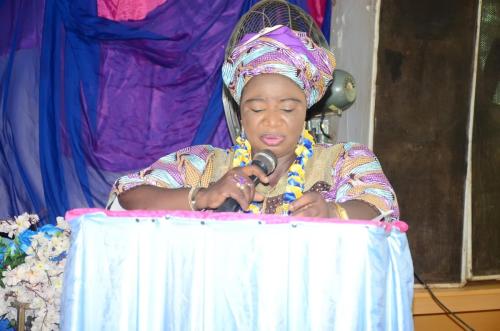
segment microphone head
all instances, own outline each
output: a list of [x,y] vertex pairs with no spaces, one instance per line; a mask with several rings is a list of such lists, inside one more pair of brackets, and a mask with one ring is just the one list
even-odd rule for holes
[[253,158],[252,163],[258,165],[266,174],[267,175],[271,174],[275,169],[277,165],[277,159],[273,152],[267,149],[265,149],[255,154]]

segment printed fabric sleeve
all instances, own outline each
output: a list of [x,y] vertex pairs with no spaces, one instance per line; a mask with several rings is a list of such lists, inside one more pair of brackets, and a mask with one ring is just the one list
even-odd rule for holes
[[167,155],[161,158],[148,167],[135,173],[123,176],[116,180],[112,188],[107,204],[108,208],[112,205],[118,195],[134,187],[142,185],[149,185],[167,188],[177,188],[188,187],[199,184],[208,184],[210,174],[207,173],[207,166],[214,151],[214,147],[207,145],[200,145],[186,148]]
[[399,209],[397,199],[394,190],[382,170],[381,165],[374,153],[365,146],[360,144],[350,143],[345,143],[341,152],[332,167],[333,184],[330,191],[326,193],[325,198],[340,203],[352,200],[362,200],[376,208],[382,215],[386,215],[385,219],[390,221],[399,219]]

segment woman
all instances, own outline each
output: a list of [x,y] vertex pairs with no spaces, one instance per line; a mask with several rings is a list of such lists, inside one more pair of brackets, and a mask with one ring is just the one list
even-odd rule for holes
[[[306,111],[323,96],[332,78],[335,60],[331,52],[314,44],[304,33],[295,31],[283,26],[276,26],[244,37],[224,64],[222,71],[224,82],[240,107],[241,123],[243,134],[231,150],[223,150],[209,146],[193,146],[163,157],[151,166],[135,174],[120,178],[114,185],[109,204],[113,210],[122,207],[126,209],[175,209],[196,210],[217,209],[228,197],[236,200],[243,210],[256,213],[280,214],[305,217],[368,219],[381,218],[398,219],[399,213],[394,192],[383,172],[376,157],[364,146],[352,143],[331,145],[314,144],[313,138],[305,129]],[[271,150],[277,158],[277,167],[268,177],[259,167],[250,164],[253,155],[265,149]],[[256,176],[261,183],[255,186],[250,176]]]

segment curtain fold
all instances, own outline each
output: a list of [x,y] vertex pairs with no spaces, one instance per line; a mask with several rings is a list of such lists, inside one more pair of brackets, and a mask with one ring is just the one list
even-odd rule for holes
[[[135,12],[110,14],[114,7],[111,0],[90,1],[86,0],[0,0],[0,104],[1,108],[0,199],[0,218],[11,217],[25,212],[36,213],[46,222],[52,222],[69,209],[81,207],[103,207],[115,178],[144,167],[166,154],[192,144],[210,144],[227,148],[231,143],[225,122],[221,95],[222,85],[220,70],[223,60],[224,48],[237,21],[256,1],[247,0],[181,1],[127,1],[142,7]],[[327,2],[317,0],[323,7],[323,23],[330,9]],[[308,1],[290,1],[308,11]],[[106,15],[98,15],[98,8],[111,8]]]

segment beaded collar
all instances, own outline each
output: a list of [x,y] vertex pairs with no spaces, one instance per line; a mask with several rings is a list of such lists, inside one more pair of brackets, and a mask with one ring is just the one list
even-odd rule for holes
[[[304,167],[313,154],[314,138],[305,128],[295,150],[296,158],[288,170],[287,179],[287,184],[283,198],[283,204],[276,209],[276,214],[289,215],[289,207],[292,202],[300,198],[303,194],[305,179],[305,174]],[[251,160],[251,146],[248,140],[239,136],[237,139],[237,145],[234,146],[234,156],[232,164],[233,167],[242,167],[250,164]],[[252,202],[249,207],[247,212],[261,213],[262,203]]]

